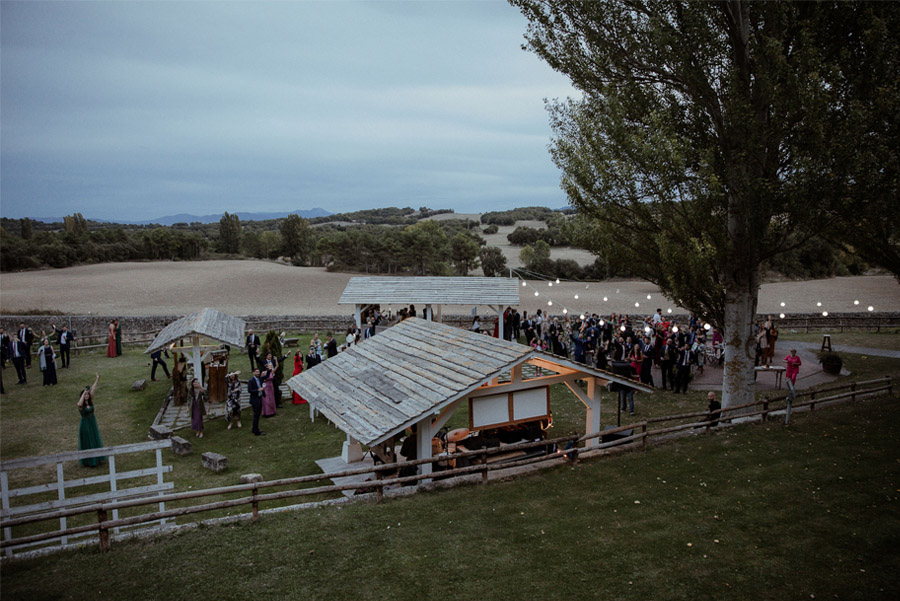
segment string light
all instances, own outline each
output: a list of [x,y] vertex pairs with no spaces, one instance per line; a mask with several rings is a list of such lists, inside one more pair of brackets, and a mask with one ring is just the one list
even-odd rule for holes
[[564,308],[562,312],[563,312],[564,315],[568,313],[568,312],[567,308]]
[[560,284],[560,280],[558,277],[555,281],[556,284]]
[[854,300],[853,304],[855,305],[859,305],[859,300]]
[[711,328],[712,327],[711,324],[707,323],[704,325],[704,329],[707,331],[709,331]]
[[608,297],[606,296],[604,296],[603,299],[604,302],[607,302],[608,301]]
[[827,311],[823,311],[822,313],[823,317],[827,317],[828,316],[828,312]]
[[648,300],[652,300],[650,299],[652,298],[650,294],[648,294],[647,297]]
[[585,319],[585,315],[583,314],[581,314],[580,317],[581,320],[584,320]]
[[552,282],[548,282],[548,286],[551,287],[553,286],[553,283]]
[[780,304],[781,307],[785,307],[785,303],[783,300]]
[[553,304],[553,302],[552,301],[548,301],[548,306],[552,306]]
[[672,312],[672,308],[668,308],[667,311],[668,314],[671,314]]
[[620,327],[620,331],[624,332],[626,329],[625,325],[621,325]]
[[525,281],[522,281],[522,286],[525,287],[527,285]]
[[786,318],[784,313],[780,313],[779,317],[782,319]]
[[599,324],[601,327],[605,325],[605,320],[603,319],[602,318],[599,322]]
[[534,294],[534,296],[539,296],[539,292],[537,291],[535,291]]
[[822,303],[821,302],[817,302],[817,307],[821,307],[822,305]]
[[639,302],[635,302],[635,307],[640,307],[640,303]]
[[648,336],[651,332],[651,328],[648,326],[646,326],[644,331]]
[[577,295],[574,295],[574,299],[577,300],[579,299],[579,295],[575,294]]
[[874,307],[870,305],[870,306],[867,307],[867,310],[870,312],[874,311]]
[[677,333],[679,330],[677,326],[673,326],[672,331],[673,333]]

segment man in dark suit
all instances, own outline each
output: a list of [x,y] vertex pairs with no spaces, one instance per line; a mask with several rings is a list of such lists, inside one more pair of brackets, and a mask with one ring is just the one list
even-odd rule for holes
[[18,384],[27,384],[26,364],[25,361],[26,345],[20,341],[17,333],[10,344],[10,356],[14,365],[18,378]]
[[248,334],[246,338],[246,344],[250,361],[250,368],[253,370],[259,367],[259,360],[258,355],[260,344],[260,340],[258,336],[254,334],[253,330],[248,330]]
[[158,349],[151,354],[152,363],[151,374],[151,381],[156,381],[155,374],[158,366],[161,366],[168,379],[172,377],[166,363],[162,358],[162,353],[165,351],[166,356],[169,357],[167,349]]
[[690,378],[691,356],[690,346],[685,343],[681,348],[678,356],[678,360],[676,372],[674,391],[676,393],[686,393],[688,389],[688,383]]
[[253,371],[253,375],[248,381],[247,387],[250,397],[249,401],[253,411],[252,429],[252,433],[257,436],[265,435],[265,432],[259,431],[259,419],[261,414],[262,402],[260,395],[262,384],[259,378],[260,374],[260,370],[257,366]]
[[327,356],[329,359],[337,355],[338,351],[337,344],[332,335],[330,331],[327,335],[326,347],[325,348]]
[[31,368],[31,347],[34,341],[35,337],[33,330],[25,325],[25,322],[19,324],[18,337],[19,341],[25,346],[24,354],[25,364],[27,368]]
[[70,345],[73,340],[74,342],[75,337],[72,333],[68,331],[67,326],[63,325],[62,330],[58,330],[54,325],[54,330],[57,334],[61,360],[62,364],[62,368],[67,368],[70,363]]

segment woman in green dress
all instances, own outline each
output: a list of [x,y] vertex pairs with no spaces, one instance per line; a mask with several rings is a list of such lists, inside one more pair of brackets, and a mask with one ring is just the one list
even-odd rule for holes
[[[85,387],[77,404],[81,417],[78,446],[79,450],[85,450],[104,447],[102,442],[94,412],[93,398],[99,379],[99,374],[97,374],[93,385]],[[94,467],[105,462],[107,457],[92,457],[81,459],[82,466]]]
[[115,328],[115,336],[116,356],[122,356],[122,336],[120,324],[118,319],[114,320]]

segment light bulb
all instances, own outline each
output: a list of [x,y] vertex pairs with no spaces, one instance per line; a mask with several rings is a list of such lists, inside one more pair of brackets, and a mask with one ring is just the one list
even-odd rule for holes
[[522,286],[524,287],[526,286],[526,282],[524,281],[522,281]]
[[652,298],[650,294],[648,294],[647,297],[648,300],[652,300],[650,299]]
[[551,287],[553,286],[553,283],[552,282],[548,282],[548,286]]
[[785,307],[785,302],[782,301],[780,304],[781,307]]
[[581,320],[584,320],[585,319],[585,315],[583,314],[581,314],[580,317]]
[[870,306],[867,307],[867,310],[870,312],[874,311],[874,307],[870,305]]
[[548,306],[552,306],[553,304],[553,302],[552,301],[548,301]]
[[854,300],[853,304],[855,305],[859,305],[859,301],[858,300]]
[[604,302],[607,302],[608,301],[608,297],[604,296],[603,299]]
[[535,291],[534,294],[534,296],[539,296],[539,292],[537,291]]
[[679,331],[677,326],[673,326],[672,331],[673,333],[677,333]]
[[564,308],[562,312],[564,313],[562,314],[567,314],[568,312],[567,308]]
[[652,331],[650,327],[648,326],[646,327],[645,328],[645,333],[649,335],[651,332]]
[[821,307],[822,305],[822,303],[821,302],[817,302],[817,307]]
[[780,313],[779,317],[782,319],[786,318],[784,313]]
[[823,317],[827,317],[828,316],[828,312],[827,311],[823,311],[822,313]]
[[711,324],[707,323],[704,325],[704,329],[707,331],[708,331],[712,328]]
[[574,295],[574,299],[577,300],[579,299],[579,295],[575,294],[577,295]]
[[624,332],[626,329],[625,325],[621,325],[623,326],[620,326],[620,330]]
[[670,308],[668,308],[667,311],[668,314],[671,314],[672,313],[672,309]]
[[605,320],[601,319],[599,322],[599,324],[601,327],[605,325]]
[[555,281],[556,284],[559,284],[560,283],[560,279],[558,277]]
[[635,302],[635,307],[639,307],[640,306],[639,302]]

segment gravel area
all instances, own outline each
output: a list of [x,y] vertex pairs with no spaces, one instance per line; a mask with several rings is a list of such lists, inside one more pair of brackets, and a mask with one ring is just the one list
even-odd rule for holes
[[[336,315],[352,313],[354,307],[337,305],[339,298],[350,277],[362,274],[330,273],[321,268],[295,267],[264,261],[227,261],[116,263],[0,275],[0,312],[8,315],[28,311],[57,311],[65,313],[131,316],[148,315],[184,315],[208,306],[233,315]],[[900,286],[892,276],[861,276],[799,282],[781,282],[762,285],[758,310],[763,313],[864,312],[869,304],[877,311],[900,311]],[[679,309],[662,296],[654,285],[643,281],[617,281],[590,283],[565,282],[548,286],[547,282],[528,282],[521,290],[521,308],[532,312],[539,308],[560,312],[566,307],[572,313],[589,310],[604,314],[613,312],[652,313],[657,307]],[[459,307],[447,306],[443,313],[469,313],[471,306]],[[488,313],[487,307],[479,307],[479,312]]]

